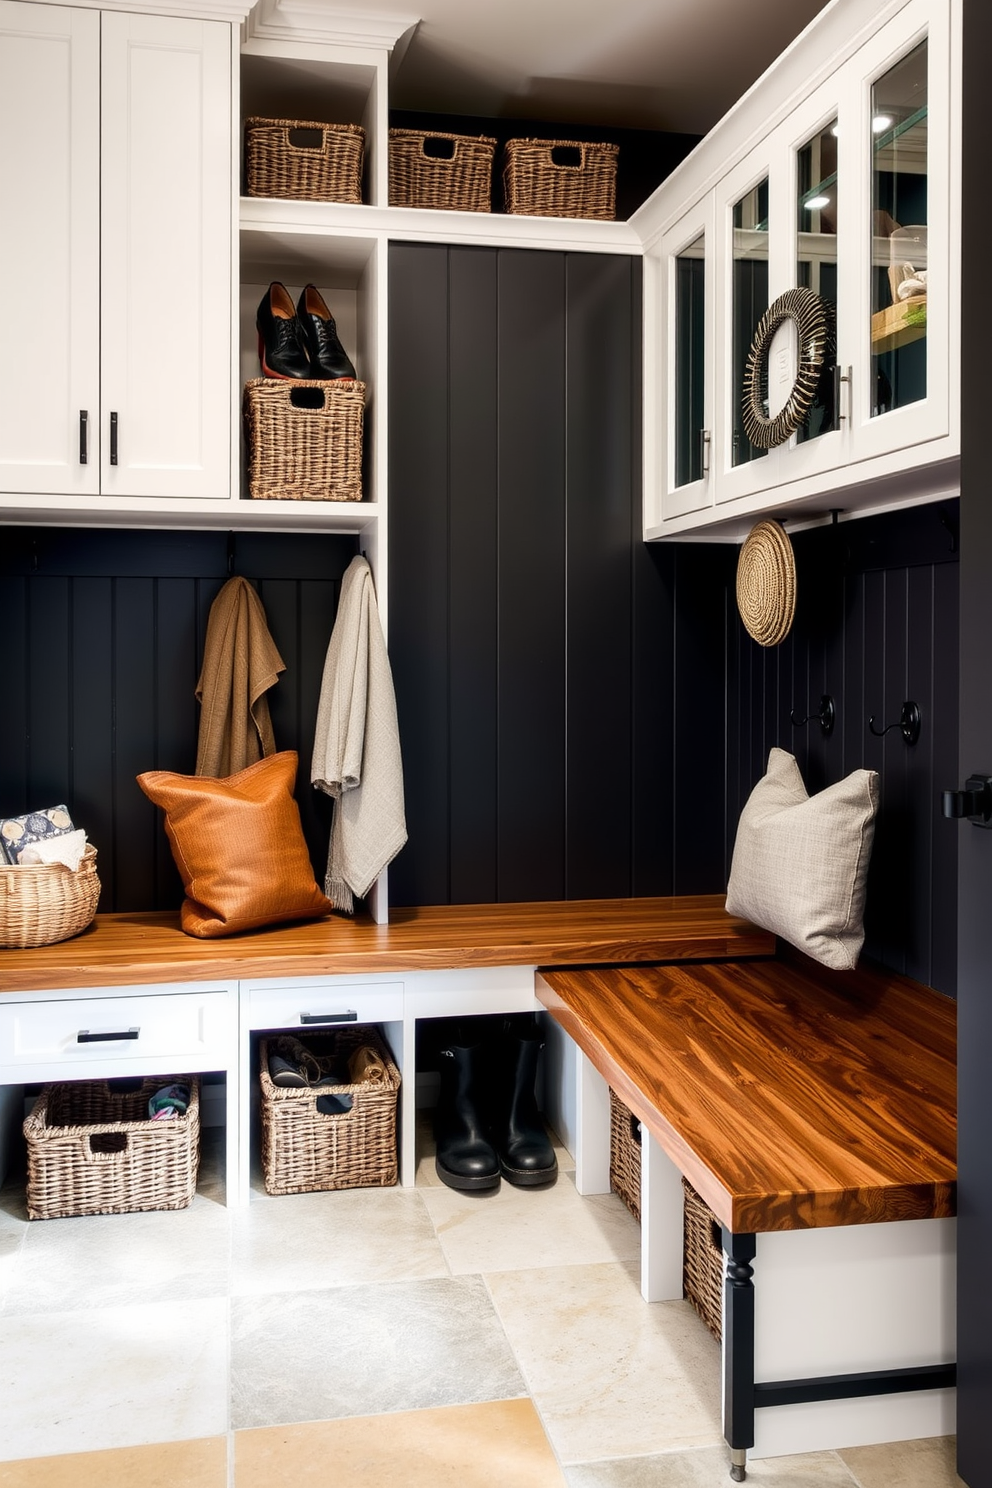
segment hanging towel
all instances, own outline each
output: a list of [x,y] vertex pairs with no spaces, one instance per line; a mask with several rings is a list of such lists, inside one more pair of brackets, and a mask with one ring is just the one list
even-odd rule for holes
[[195,774],[222,779],[237,773],[276,751],[266,694],[286,667],[268,631],[264,609],[253,586],[241,576],[228,579],[214,601],[208,619],[201,673],[195,693],[202,706]]
[[371,571],[365,558],[355,556],[344,575],[338,609],[326,657],[318,709],[311,777],[314,787],[335,798],[324,893],[337,909],[353,913],[355,895],[362,898],[406,841],[402,769],[393,684],[377,610]]

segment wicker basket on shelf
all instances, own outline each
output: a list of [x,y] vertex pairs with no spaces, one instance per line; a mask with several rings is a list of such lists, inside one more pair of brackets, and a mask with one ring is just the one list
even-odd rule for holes
[[724,1272],[721,1226],[712,1212],[692,1186],[683,1177],[683,1284],[685,1296],[717,1340],[721,1340]]
[[96,869],[96,849],[87,844],[78,869],[73,871],[62,864],[0,865],[0,945],[4,948],[27,948],[51,944],[70,938],[85,929],[95,917],[100,891],[100,883]]
[[614,220],[616,212],[616,179],[618,146],[614,144],[576,143],[556,140],[512,139],[504,147],[503,180],[506,212],[516,214],[606,220]]
[[362,460],[365,384],[354,380],[256,379],[245,384],[244,408],[249,496],[253,499],[356,501],[362,500]]
[[250,117],[245,122],[245,154],[246,194],[251,197],[355,203],[362,202],[362,173],[365,139],[365,129],[357,125]]
[[[114,1214],[145,1210],[175,1210],[189,1207],[195,1194],[199,1156],[199,1078],[183,1075],[126,1080],[75,1081],[45,1085],[23,1127],[27,1145],[28,1167],[26,1198],[29,1219],[47,1219],[103,1213]],[[185,1114],[166,1121],[149,1119],[148,1101],[162,1086],[178,1082],[190,1088],[190,1100]]]
[[[382,1038],[372,1025],[354,1025],[296,1041],[315,1059],[321,1075],[335,1074],[347,1082],[349,1057],[363,1046],[374,1051],[385,1074],[377,1084],[369,1080],[323,1087],[287,1088],[275,1085],[268,1074],[269,1039],[260,1039],[260,1079],[262,1103],[262,1165],[266,1193],[277,1195],[396,1184],[398,1175],[396,1114],[400,1074]],[[351,1108],[328,1115],[316,1109],[318,1098],[328,1095],[350,1099]]]
[[492,164],[497,140],[484,136],[467,136],[402,129],[389,129],[389,205],[410,207],[490,212]]
[[641,1123],[610,1088],[610,1187],[622,1200],[635,1219],[640,1222]]

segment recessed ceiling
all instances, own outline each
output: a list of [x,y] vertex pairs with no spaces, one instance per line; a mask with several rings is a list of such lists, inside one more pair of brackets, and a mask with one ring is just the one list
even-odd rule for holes
[[[401,40],[390,88],[390,104],[400,109],[705,133],[825,5],[827,0],[578,0],[425,0],[411,9],[422,17],[414,30]],[[397,0],[362,0],[362,12],[397,15]]]

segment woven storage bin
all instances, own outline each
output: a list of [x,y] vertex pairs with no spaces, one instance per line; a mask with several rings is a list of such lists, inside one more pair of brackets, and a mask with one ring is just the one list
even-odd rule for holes
[[722,1309],[724,1282],[724,1260],[720,1223],[692,1186],[683,1178],[684,1205],[683,1210],[683,1285],[685,1295],[715,1338],[720,1341],[722,1332]]
[[[400,1074],[376,1028],[358,1025],[299,1040],[316,1058],[322,1074],[336,1074],[347,1080],[349,1055],[364,1044],[373,1048],[386,1068],[387,1080],[382,1084],[364,1083],[318,1088],[285,1088],[274,1085],[268,1074],[269,1039],[260,1040],[260,1076],[262,1103],[262,1166],[266,1193],[276,1195],[372,1186],[390,1186],[398,1182],[396,1116]],[[350,1096],[353,1104],[349,1111],[326,1115],[316,1110],[317,1098],[326,1094]]]
[[[29,1219],[45,1219],[92,1214],[187,1208],[195,1195],[199,1158],[199,1078],[182,1074],[123,1081],[83,1081],[45,1085],[23,1127],[28,1152],[27,1205]],[[190,1101],[185,1115],[168,1120],[150,1120],[148,1114],[148,1099],[163,1086],[178,1081],[190,1088]]]
[[257,378],[245,384],[244,409],[249,494],[252,499],[275,499],[355,501],[362,500],[362,454],[365,384],[352,380],[327,381]]
[[[251,117],[245,121],[246,194],[251,197],[360,203],[365,132],[361,126]],[[294,131],[308,131],[308,143],[293,140]]]
[[505,143],[503,173],[505,208],[508,213],[605,220],[614,220],[616,208],[616,176],[618,148],[615,144],[572,143],[564,141],[514,139]]
[[639,1121],[619,1098],[611,1088],[610,1093],[611,1128],[610,1133],[610,1188],[617,1193],[635,1219],[640,1221],[641,1129]]
[[96,849],[87,844],[78,869],[74,872],[61,864],[17,865],[0,865],[0,946],[7,948],[26,948],[50,944],[70,938],[85,929],[94,918],[100,893],[100,883],[96,869]]
[[[389,205],[488,212],[491,208],[491,179],[496,140],[490,137],[451,135],[438,132],[391,129],[389,133]],[[450,157],[428,152],[443,150],[449,146]]]

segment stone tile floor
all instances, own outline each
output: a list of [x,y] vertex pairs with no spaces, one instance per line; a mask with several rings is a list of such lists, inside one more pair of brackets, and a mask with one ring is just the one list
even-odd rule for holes
[[[223,1151],[217,1130],[205,1131],[199,1191],[190,1210],[27,1223],[17,1176],[0,1193],[0,1488],[175,1488],[266,1488],[292,1480],[295,1488],[323,1488],[329,1480],[364,1488],[718,1488],[730,1481],[720,1426],[719,1348],[686,1302],[644,1305],[638,1291],[638,1229],[617,1197],[579,1198],[564,1150],[558,1184],[547,1190],[461,1196],[437,1183],[425,1125],[416,1187],[269,1198],[256,1181],[248,1209],[230,1213],[223,1207]],[[953,1439],[938,1439],[751,1462],[748,1481],[791,1488],[955,1488]]]

